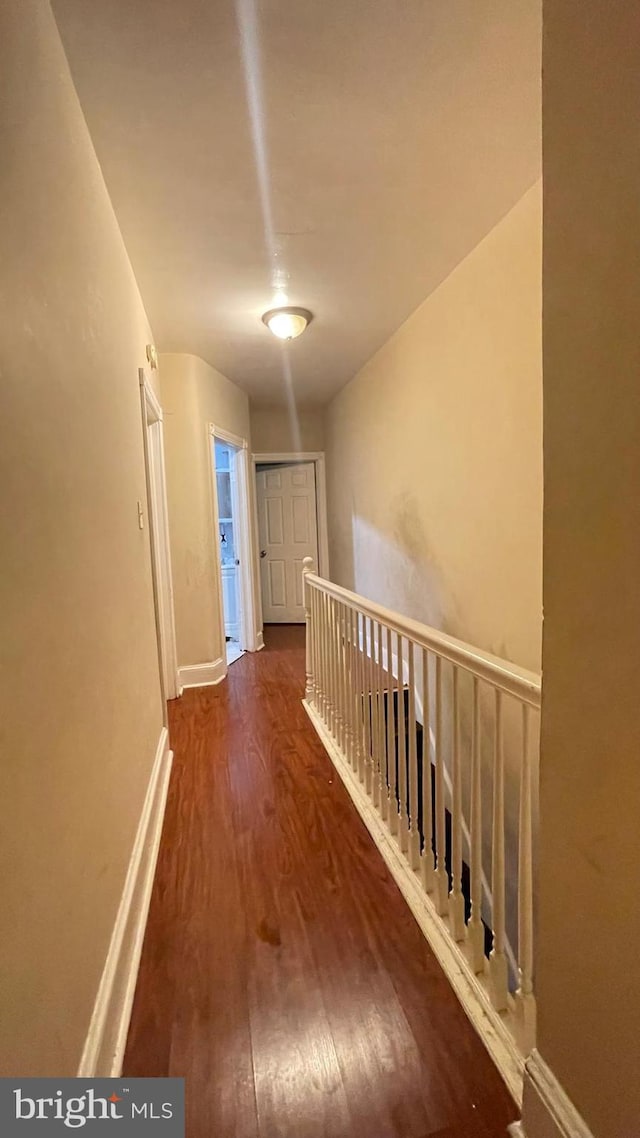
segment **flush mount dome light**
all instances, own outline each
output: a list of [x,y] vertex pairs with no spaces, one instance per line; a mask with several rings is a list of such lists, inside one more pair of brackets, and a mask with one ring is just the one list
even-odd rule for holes
[[262,321],[277,338],[284,340],[290,340],[298,337],[304,332],[312,317],[311,311],[298,307],[282,307],[267,311],[262,317]]

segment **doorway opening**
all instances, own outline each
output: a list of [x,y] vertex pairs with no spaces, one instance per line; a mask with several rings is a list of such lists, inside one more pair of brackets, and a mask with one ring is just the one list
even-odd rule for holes
[[262,635],[258,636],[258,602],[254,579],[255,549],[252,516],[249,472],[250,468],[247,440],[209,423],[209,433],[213,504],[213,536],[221,650],[219,663],[225,676],[228,667],[246,651],[253,652],[262,646]]
[[254,455],[259,546],[259,563],[263,620],[265,624],[285,624],[304,623],[305,617],[302,587],[302,565],[305,557],[311,557],[316,568],[322,575],[328,576],[325,478],[324,473],[324,455],[320,453],[297,453],[291,455],[260,454]]
[[242,644],[243,600],[239,572],[240,563],[239,548],[242,543],[238,496],[237,459],[239,448],[214,436],[214,442],[219,541],[223,616],[226,660],[227,666],[236,661],[245,651]]

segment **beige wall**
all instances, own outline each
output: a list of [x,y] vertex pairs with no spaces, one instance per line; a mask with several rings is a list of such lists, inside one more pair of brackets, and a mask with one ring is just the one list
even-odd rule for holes
[[0,446],[1,708],[1,791],[0,1071],[4,1074],[73,1075],[77,1068],[105,958],[162,723],[148,533],[138,529],[137,500],[146,501],[138,372],[151,333],[78,103],[49,6],[41,0],[8,0],[2,8],[0,142],[3,158],[0,230]]
[[178,661],[181,666],[211,662],[222,658],[224,643],[219,616],[219,604],[214,557],[213,507],[209,423],[250,441],[248,397],[238,387],[198,357],[187,354],[162,354],[160,358],[160,379],[165,431],[165,451]]
[[639,757],[640,723],[640,526],[637,519],[640,478],[640,343],[637,308],[640,291],[640,152],[637,134],[637,109],[640,105],[640,27],[637,4],[629,2],[590,4],[587,13],[569,0],[546,0],[544,7],[544,421],[545,441],[543,722],[541,763],[540,910],[537,982],[539,1001],[539,1048],[597,1138],[623,1138],[640,1133],[638,945],[640,941],[640,766]]
[[332,578],[377,601],[534,670],[540,666],[541,603],[541,189],[536,185],[407,321],[331,403],[325,418]]
[[277,453],[302,451],[315,452],[324,450],[324,418],[322,409],[292,409],[273,407],[258,407],[252,404],[250,409],[252,446],[255,453]]

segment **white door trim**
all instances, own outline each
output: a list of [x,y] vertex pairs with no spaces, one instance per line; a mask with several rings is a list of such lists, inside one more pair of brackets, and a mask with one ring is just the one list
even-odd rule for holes
[[251,514],[249,483],[250,472],[247,440],[209,422],[207,428],[212,494],[212,534],[218,597],[220,640],[223,650],[225,643],[225,629],[222,586],[222,569],[219,536],[219,519],[215,459],[215,440],[225,442],[237,449],[236,464],[236,479],[239,533],[235,536],[239,539],[237,551],[240,562],[238,579],[241,597],[240,645],[243,650],[256,651],[261,645],[258,641],[256,592],[253,567],[256,561],[256,549]]
[[209,432],[215,436],[219,441],[225,442],[237,448],[246,450],[248,447],[248,443],[246,439],[236,435],[231,432],[216,426],[212,423],[209,423]]
[[166,484],[162,409],[144,368],[139,368],[143,431],[144,457],[147,492],[147,513],[149,522],[153,587],[160,673],[164,701],[177,698],[179,691],[172,577]]
[[[325,457],[324,452],[293,452],[287,453],[277,452],[275,453],[254,453],[252,457],[253,471],[253,483],[255,487],[257,465],[262,463],[291,464],[307,462],[313,462],[315,466],[318,536],[318,557],[319,561],[318,574],[329,580],[329,557]],[[256,562],[257,572],[259,572],[259,567]]]

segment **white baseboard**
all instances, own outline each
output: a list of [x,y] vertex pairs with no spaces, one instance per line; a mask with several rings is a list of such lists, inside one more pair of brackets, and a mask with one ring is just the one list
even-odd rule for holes
[[304,699],[303,705],[317,733],[369,832],[467,1015],[491,1056],[515,1102],[520,1105],[522,1101],[524,1058],[520,1053],[503,1016],[493,1008],[487,987],[474,973],[465,956],[464,946],[456,944],[447,932],[446,921],[437,915],[434,904],[424,890],[418,874],[410,868],[395,840],[390,834],[359,780],[343,757],[314,708]]
[[264,635],[263,630],[259,630],[256,635],[256,651],[259,651],[265,648],[264,639]]
[[515,1131],[515,1138],[594,1138],[592,1133],[576,1109],[551,1069],[544,1060],[538,1051],[534,1049],[527,1059],[525,1066],[523,1106],[523,1118],[520,1131]]
[[160,841],[173,755],[170,749],[167,728],[163,727],[161,733],[130,860],[123,891],[78,1071],[78,1077],[119,1077],[121,1071]]
[[200,664],[179,666],[179,680],[181,689],[195,687],[215,685],[226,677],[226,661],[221,658],[217,660]]

